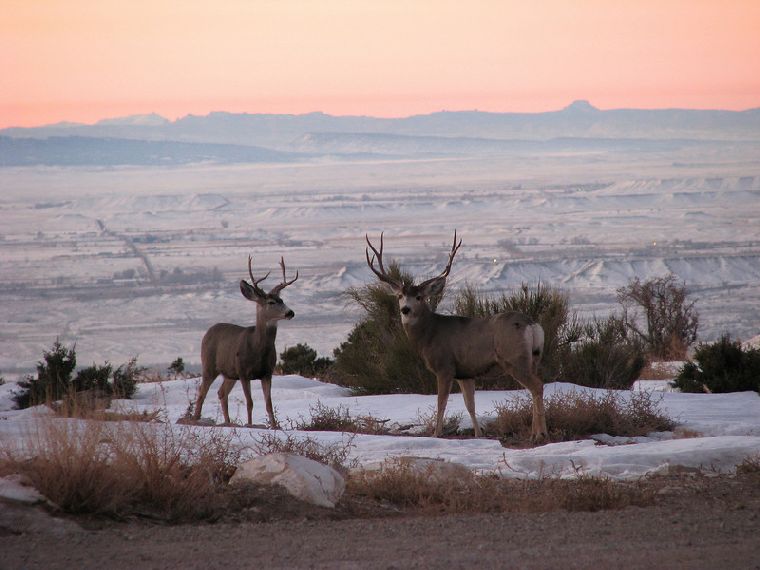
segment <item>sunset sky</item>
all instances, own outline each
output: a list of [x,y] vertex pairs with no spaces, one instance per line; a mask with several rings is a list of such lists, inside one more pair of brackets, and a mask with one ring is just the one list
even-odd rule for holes
[[352,0],[182,0],[0,0],[0,126],[30,126],[61,121],[93,122],[101,118],[155,112],[170,118],[221,110],[234,112],[363,114],[379,116],[403,116],[446,109],[533,112],[558,109],[577,99],[587,99],[600,109],[665,107],[743,109],[760,106],[760,0],[500,0],[440,1]]

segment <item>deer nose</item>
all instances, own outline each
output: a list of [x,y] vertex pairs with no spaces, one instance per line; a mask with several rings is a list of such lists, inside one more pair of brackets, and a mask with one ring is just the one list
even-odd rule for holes
[[292,310],[287,310],[289,311],[285,314],[285,318],[290,319],[292,319],[295,315],[294,311]]
[[401,309],[401,313],[404,315],[408,315],[411,311],[410,307],[406,306],[405,306]]

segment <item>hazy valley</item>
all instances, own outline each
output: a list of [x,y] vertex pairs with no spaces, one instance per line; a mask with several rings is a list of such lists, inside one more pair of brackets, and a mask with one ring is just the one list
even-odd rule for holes
[[[104,155],[80,154],[79,162],[52,161],[0,168],[0,320],[0,371],[28,371],[57,337],[76,345],[81,364],[106,360],[119,363],[136,354],[143,364],[164,364],[180,355],[189,363],[199,363],[200,338],[214,321],[251,322],[255,313],[239,293],[237,282],[247,276],[247,255],[252,253],[256,271],[275,270],[269,280],[274,284],[280,255],[302,277],[285,295],[297,318],[280,326],[279,348],[305,341],[325,355],[340,344],[359,314],[341,295],[346,288],[371,281],[364,259],[364,235],[385,232],[388,253],[420,276],[440,271],[455,227],[465,241],[449,280],[452,288],[467,282],[493,292],[539,281],[565,289],[580,312],[604,314],[615,307],[615,290],[634,276],[644,278],[673,273],[685,281],[698,299],[702,339],[709,340],[726,331],[743,339],[760,333],[760,143],[734,136],[699,138],[661,138],[516,140],[474,136],[469,127],[437,134],[425,133],[288,133],[290,143],[262,149],[266,140],[249,139],[248,150],[229,161],[189,153],[190,161],[144,162],[128,156],[127,163],[98,163]],[[43,129],[35,139],[9,139],[18,132],[2,132],[3,140],[34,146],[51,140]],[[217,134],[198,144],[234,144]],[[170,144],[162,150],[173,154],[179,148]],[[99,146],[94,137],[83,148]],[[222,156],[226,147],[216,146],[213,151]]]

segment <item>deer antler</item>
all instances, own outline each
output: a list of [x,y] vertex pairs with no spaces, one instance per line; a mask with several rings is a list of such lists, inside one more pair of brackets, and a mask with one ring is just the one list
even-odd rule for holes
[[277,295],[281,290],[295,282],[298,278],[299,275],[297,270],[295,277],[291,280],[287,282],[286,276],[286,272],[284,260],[284,257],[281,256],[280,266],[282,270],[283,279],[282,283],[275,286],[270,292],[270,294]]
[[259,284],[267,278],[271,272],[269,272],[263,277],[257,280],[254,277],[252,271],[252,257],[253,256],[249,255],[248,264],[249,275],[251,279],[253,289],[257,295],[262,297],[267,294],[259,287]]
[[436,277],[427,280],[420,284],[420,287],[423,287],[433,281],[437,279],[446,278],[449,274],[452,264],[454,258],[458,250],[462,243],[461,239],[457,243],[457,233],[455,229],[454,234],[454,238],[447,265],[441,274]]
[[[368,237],[369,236],[365,234],[366,241],[369,247],[365,249],[365,254],[368,265],[373,272],[381,281],[386,283],[396,289],[401,289],[403,284],[389,276],[383,264],[382,256],[383,250],[383,233],[381,233],[380,243],[380,247],[379,251],[373,246]],[[377,259],[379,271],[375,266],[373,261]],[[372,259],[370,258],[369,249],[372,249],[373,253]]]

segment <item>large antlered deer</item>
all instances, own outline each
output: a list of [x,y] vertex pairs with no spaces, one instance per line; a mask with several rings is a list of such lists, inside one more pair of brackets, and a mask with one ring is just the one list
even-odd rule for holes
[[245,298],[256,303],[256,325],[247,327],[226,323],[218,323],[210,327],[204,336],[201,344],[202,382],[199,388],[195,407],[194,420],[200,420],[202,406],[210,386],[220,373],[223,377],[223,382],[218,392],[221,401],[225,422],[229,424],[228,396],[236,381],[240,379],[246,401],[248,426],[252,424],[252,402],[250,383],[252,379],[260,379],[270,426],[275,428],[276,424],[271,398],[271,382],[277,356],[275,345],[278,321],[284,319],[291,320],[295,313],[286,306],[280,297],[280,292],[298,279],[298,271],[291,281],[286,280],[284,258],[280,262],[283,277],[282,281],[267,293],[258,286],[270,273],[257,280],[252,275],[252,259],[249,255],[248,268],[252,284],[240,280],[240,290]]
[[[428,299],[442,292],[454,258],[461,244],[455,232],[447,266],[441,274],[416,285],[406,285],[390,276],[383,265],[383,237],[381,233],[379,250],[374,247],[367,236],[366,260],[368,265],[380,281],[386,284],[397,297],[403,328],[411,343],[437,380],[437,412],[435,436],[441,437],[444,415],[453,380],[457,380],[461,388],[466,407],[472,421],[476,438],[482,434],[475,415],[474,379],[497,366],[513,377],[532,394],[532,439],[539,442],[547,437],[543,397],[543,382],[536,373],[545,341],[542,326],[520,312],[506,312],[483,318],[471,318],[438,314],[429,308]],[[370,259],[370,248],[374,254]]]

